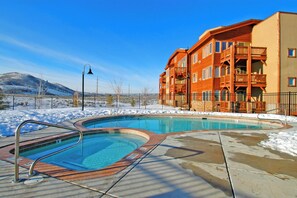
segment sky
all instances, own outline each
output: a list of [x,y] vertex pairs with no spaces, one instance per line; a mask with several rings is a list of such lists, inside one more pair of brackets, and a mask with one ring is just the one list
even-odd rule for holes
[[90,65],[94,74],[85,76],[85,91],[96,92],[97,86],[100,93],[113,93],[112,84],[121,85],[123,93],[138,93],[146,89],[153,93],[158,93],[159,76],[163,71],[171,54],[178,48],[189,48],[197,42],[199,37],[205,30],[219,26],[225,26],[251,19],[265,19],[278,11],[297,12],[297,0],[248,0],[244,1],[232,0],[227,1],[215,0],[210,1],[194,0],[64,0],[0,0],[0,73],[15,72],[30,74],[53,83],[59,83],[77,91],[81,90],[83,69],[87,73]]

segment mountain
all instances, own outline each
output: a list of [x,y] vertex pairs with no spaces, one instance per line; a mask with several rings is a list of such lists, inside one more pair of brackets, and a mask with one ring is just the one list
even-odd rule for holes
[[41,79],[28,74],[24,74],[16,72],[10,72],[12,73],[8,73],[0,74],[0,87],[3,91],[4,93],[9,94],[13,94],[46,95],[52,95],[65,96],[69,96],[73,95],[74,91],[74,90],[71,89],[60,84],[47,82]]

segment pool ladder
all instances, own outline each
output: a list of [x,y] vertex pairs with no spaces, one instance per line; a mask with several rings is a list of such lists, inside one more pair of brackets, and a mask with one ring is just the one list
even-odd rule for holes
[[287,125],[287,118],[286,109],[278,108],[274,108],[276,109],[272,109],[264,112],[267,112],[265,113],[278,110],[284,110],[285,114],[285,123],[280,119],[275,118],[277,119],[269,118],[261,118],[260,115],[262,114],[258,114],[257,117],[257,119],[262,120],[274,120],[278,121],[283,125]]
[[46,155],[38,158],[30,165],[29,172],[29,177],[33,176],[34,172],[34,168],[38,161],[39,162],[41,160],[51,156],[69,149],[74,147],[82,141],[83,137],[83,132],[75,128],[59,125],[45,122],[33,120],[27,120],[23,122],[16,128],[15,133],[15,148],[14,152],[15,156],[14,163],[15,164],[14,171],[14,178],[13,182],[16,183],[20,182],[19,175],[19,162],[18,164],[19,156],[19,148],[20,134],[21,128],[27,124],[31,123],[32,124],[44,125],[45,126],[58,128],[70,130],[74,132],[76,131],[79,132],[79,138],[77,142],[67,147]]

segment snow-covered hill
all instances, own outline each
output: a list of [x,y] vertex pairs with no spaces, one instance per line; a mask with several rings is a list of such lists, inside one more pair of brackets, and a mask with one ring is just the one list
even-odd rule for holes
[[28,95],[32,94],[37,95],[37,94],[48,95],[69,96],[73,95],[74,92],[75,91],[71,89],[59,84],[54,84],[36,77],[32,76],[32,75],[15,72],[10,72],[12,73],[8,73],[0,74],[0,88],[7,94],[24,94]]

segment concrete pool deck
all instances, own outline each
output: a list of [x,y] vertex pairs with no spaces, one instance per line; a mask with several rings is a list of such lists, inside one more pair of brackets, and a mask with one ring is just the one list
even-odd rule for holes
[[[41,174],[43,181],[33,185],[26,185],[22,182],[16,184],[12,182],[14,174],[14,165],[0,160],[0,197],[7,197],[129,197],[232,197],[233,193],[237,197],[297,197],[297,157],[292,156],[259,146],[259,142],[267,138],[267,130],[225,131],[194,132],[169,136],[158,145],[123,171],[115,175],[104,177],[74,181],[61,180]],[[62,130],[45,129],[21,135],[21,141],[52,135],[54,131],[58,134]],[[14,137],[0,138],[0,147],[14,143]],[[20,167],[20,178],[27,178],[28,170]],[[273,131],[297,130],[296,125],[289,129],[278,129]],[[69,121],[68,125],[73,125]]]

